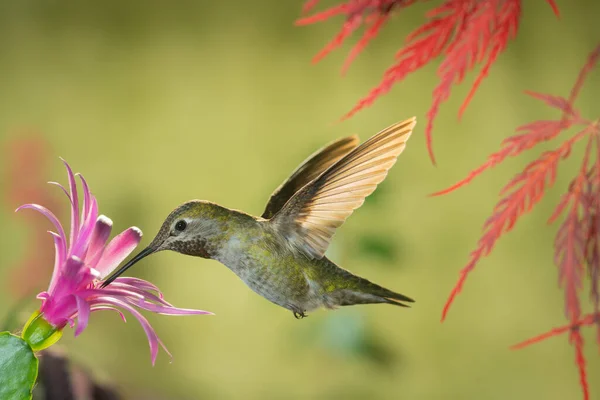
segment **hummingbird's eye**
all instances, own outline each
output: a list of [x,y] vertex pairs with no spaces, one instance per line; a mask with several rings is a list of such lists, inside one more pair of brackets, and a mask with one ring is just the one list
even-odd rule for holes
[[185,230],[187,226],[187,224],[185,220],[181,220],[176,223],[175,228],[177,231],[181,232]]

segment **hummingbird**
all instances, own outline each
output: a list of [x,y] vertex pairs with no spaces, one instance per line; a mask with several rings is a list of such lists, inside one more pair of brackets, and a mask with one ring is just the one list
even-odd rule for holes
[[261,216],[257,217],[204,200],[191,200],[175,208],[167,217],[152,242],[103,283],[104,288],[129,268],[147,256],[163,250],[170,250],[186,255],[216,260],[228,267],[252,290],[273,303],[291,311],[296,319],[304,318],[308,312],[321,308],[334,309],[340,306],[383,303],[406,307],[413,299],[373,283],[338,266],[326,257],[325,253],[337,228],[357,209],[385,178],[389,170],[403,151],[416,123],[416,117],[391,125],[360,145],[356,135],[336,140],[309,156],[273,193]]

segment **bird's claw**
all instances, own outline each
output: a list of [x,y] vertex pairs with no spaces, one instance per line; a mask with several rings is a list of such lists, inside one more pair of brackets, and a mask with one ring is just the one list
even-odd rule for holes
[[306,317],[308,316],[302,311],[300,312],[297,311],[294,311],[293,314],[296,319],[302,319]]

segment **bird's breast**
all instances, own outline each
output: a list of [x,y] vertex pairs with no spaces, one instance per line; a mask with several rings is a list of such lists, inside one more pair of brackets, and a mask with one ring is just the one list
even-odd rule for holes
[[284,307],[288,308],[290,303],[297,304],[305,303],[311,292],[311,287],[308,282],[302,266],[290,253],[280,251],[268,241],[256,240],[248,242],[239,237],[232,237],[218,256],[218,260],[229,268],[255,292],[275,303]]

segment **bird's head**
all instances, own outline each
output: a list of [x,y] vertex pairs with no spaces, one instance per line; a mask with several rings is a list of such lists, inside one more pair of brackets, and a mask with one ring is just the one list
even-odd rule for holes
[[210,202],[198,200],[192,200],[181,205],[172,211],[165,220],[156,236],[149,245],[130,260],[104,282],[103,287],[109,284],[137,262],[151,254],[164,250],[172,250],[183,254],[207,258],[211,258],[217,246],[218,238],[222,237],[227,225],[228,215],[225,208]]

